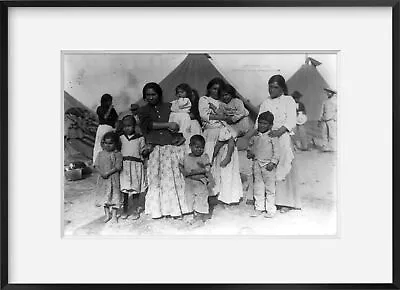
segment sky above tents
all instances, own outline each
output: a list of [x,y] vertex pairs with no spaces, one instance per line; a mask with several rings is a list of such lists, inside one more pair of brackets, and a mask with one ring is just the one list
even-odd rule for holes
[[[145,83],[151,81],[159,82],[165,77],[183,61],[187,54],[174,53],[162,54],[157,53],[149,54],[115,53],[99,54],[79,54],[75,53],[64,55],[64,90],[90,108],[95,109],[98,105],[102,94],[109,93],[113,96],[117,111],[125,110],[129,104],[137,102],[142,96],[142,88]],[[268,95],[267,88],[267,79],[274,74],[282,74],[287,80],[305,63],[306,53],[277,54],[245,53],[235,54],[220,53],[211,55],[212,62],[228,81],[232,83],[243,96],[251,100],[256,107]],[[323,63],[317,69],[331,87],[336,88],[336,54],[320,54],[310,53],[307,55],[314,58]]]

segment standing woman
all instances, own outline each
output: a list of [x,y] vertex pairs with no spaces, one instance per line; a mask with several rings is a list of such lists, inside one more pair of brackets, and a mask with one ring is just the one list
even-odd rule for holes
[[169,122],[169,118],[171,110],[171,103],[162,103],[162,88],[156,83],[152,82],[146,84],[143,89],[143,99],[148,103],[139,110],[140,127],[148,145],[152,146],[152,151],[150,154],[147,168],[148,188],[145,203],[145,213],[150,214],[152,218],[159,218],[165,216],[171,216],[175,218],[181,218],[182,214],[188,213],[184,192],[184,187],[185,183],[184,178],[179,169],[179,160],[184,157],[185,145],[174,146],[175,136],[179,130],[178,124],[174,122]]
[[[216,185],[213,189],[213,195],[226,204],[237,203],[243,195],[242,187],[239,170],[239,161],[236,146],[232,146],[224,145],[220,150],[212,165],[211,172],[215,180]],[[231,121],[231,118],[221,113],[216,112],[211,108],[215,107],[219,107],[220,103],[219,99],[221,94],[221,90],[225,84],[223,80],[219,78],[214,78],[207,84],[207,95],[200,98],[199,103],[199,112],[204,128],[203,136],[206,140],[205,151],[209,157],[213,156],[214,148],[218,140],[221,130],[225,129],[223,124],[226,122]],[[228,164],[224,166],[220,166],[222,162]]]
[[93,154],[93,165],[98,153],[102,150],[101,146],[101,142],[104,135],[106,133],[114,130],[116,123],[118,119],[118,115],[114,108],[112,104],[112,96],[109,94],[104,94],[101,98],[101,105],[97,108],[96,112],[98,116],[99,121],[99,125],[97,129],[94,147]]
[[296,104],[292,97],[287,95],[288,92],[285,80],[281,75],[274,75],[268,81],[270,97],[265,100],[260,106],[259,115],[264,112],[269,111],[274,115],[274,123],[269,136],[279,138],[280,150],[280,157],[276,173],[276,204],[282,213],[286,212],[292,209],[301,209],[301,203],[300,197],[297,191],[297,171],[295,162],[294,149],[289,133],[296,127]]

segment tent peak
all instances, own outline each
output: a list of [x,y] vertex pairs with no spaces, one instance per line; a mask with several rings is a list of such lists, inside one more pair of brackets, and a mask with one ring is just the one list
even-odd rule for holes
[[311,66],[312,64],[315,68],[316,67],[322,64],[322,63],[310,57],[307,57],[305,63],[309,65],[311,62]]
[[208,53],[190,53],[186,56],[189,57],[205,57],[209,59],[213,59],[212,58]]

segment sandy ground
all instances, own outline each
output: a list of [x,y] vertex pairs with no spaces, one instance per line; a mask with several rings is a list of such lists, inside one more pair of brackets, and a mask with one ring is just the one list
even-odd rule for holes
[[270,219],[262,217],[250,217],[252,206],[242,203],[226,208],[216,207],[211,219],[201,226],[193,226],[189,224],[189,216],[182,220],[177,220],[166,218],[154,220],[144,214],[137,220],[120,220],[118,224],[103,223],[104,214],[103,209],[94,206],[94,190],[97,178],[96,172],[81,181],[65,181],[64,192],[64,232],[66,236],[80,236],[95,235],[106,236],[115,235],[119,236],[152,235],[335,235],[337,224],[336,195],[335,191],[336,183],[336,153],[322,153],[315,149],[308,152],[296,152],[299,171],[298,189],[302,197],[303,206],[302,210],[294,210],[284,214],[278,213],[274,218]]

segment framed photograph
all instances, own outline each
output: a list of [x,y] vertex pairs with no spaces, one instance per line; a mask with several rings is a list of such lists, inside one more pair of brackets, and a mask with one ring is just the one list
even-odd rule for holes
[[398,165],[399,83],[399,19],[400,5],[398,1],[285,1],[143,1],[49,2],[23,1],[1,2],[1,137],[1,241],[1,288],[48,284],[52,287],[150,287],[153,283],[172,284],[177,287],[219,287],[259,289],[292,288],[399,288],[398,212],[399,198]]

